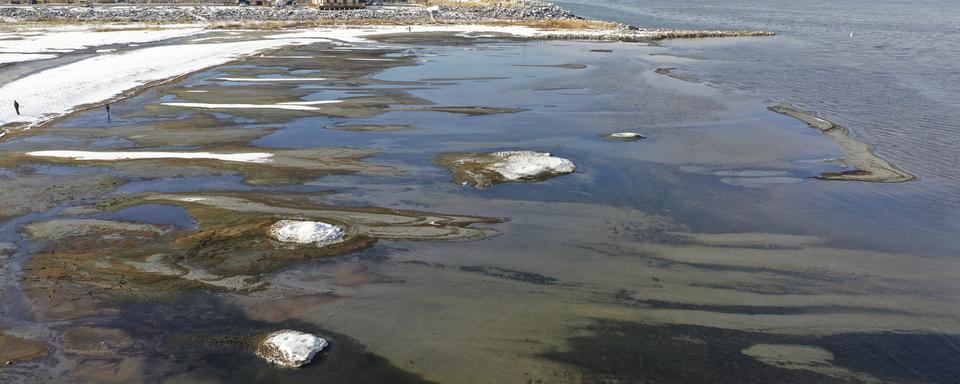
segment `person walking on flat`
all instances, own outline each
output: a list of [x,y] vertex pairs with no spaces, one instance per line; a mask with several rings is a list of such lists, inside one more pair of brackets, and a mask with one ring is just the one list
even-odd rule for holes
[[14,101],[14,107],[17,115],[20,115],[19,108],[20,107],[19,103],[15,100]]

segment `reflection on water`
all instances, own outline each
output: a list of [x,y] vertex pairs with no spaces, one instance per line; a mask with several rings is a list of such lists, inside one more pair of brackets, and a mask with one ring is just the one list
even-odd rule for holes
[[[191,265],[227,270],[242,260],[255,260],[247,269],[261,271],[262,289],[216,289],[165,276],[155,280],[132,269],[128,288],[152,292],[141,297],[94,293],[49,311],[3,319],[2,327],[52,344],[51,356],[5,369],[0,378],[24,382],[148,381],[153,382],[421,382],[796,382],[903,381],[954,382],[958,379],[956,278],[959,221],[925,183],[877,184],[815,180],[843,152],[836,144],[798,121],[766,111],[767,101],[752,94],[664,76],[654,70],[674,61],[656,46],[566,42],[464,41],[446,36],[448,44],[396,42],[396,49],[332,52],[323,44],[284,49],[278,56],[328,56],[310,64],[262,57],[211,69],[114,104],[111,124],[96,112],[81,113],[32,136],[18,137],[2,146],[4,187],[12,191],[43,191],[54,173],[69,185],[89,185],[74,179],[108,174],[112,179],[92,182],[104,192],[75,201],[52,193],[29,211],[0,211],[9,217],[44,211],[42,217],[10,222],[1,241],[14,243],[8,265],[21,266],[33,254],[69,263],[65,245],[20,233],[28,222],[73,218],[130,221],[231,236],[235,243],[218,246],[187,235],[170,235],[177,247],[194,246],[208,253],[189,253]],[[270,246],[210,224],[242,219],[258,224],[276,216],[328,215],[346,223],[371,214],[383,223],[367,224],[381,239],[369,248],[332,258],[265,260],[250,252]],[[458,185],[433,161],[443,152],[488,152],[503,150],[536,150],[573,160],[578,171],[538,183],[507,183],[480,190]],[[22,157],[18,153],[39,149],[88,149],[94,140],[102,150],[177,148],[224,152],[297,153],[267,165],[228,166],[192,161],[158,160],[87,164]],[[252,356],[250,345],[258,334],[286,327],[328,336],[334,344],[319,360],[302,370],[278,369]],[[38,276],[77,276],[27,269],[22,276],[3,275],[4,301],[55,303],[57,290],[73,292],[76,281],[29,280]],[[202,110],[159,106],[161,102],[270,104],[325,99],[344,100],[313,111]],[[79,325],[107,328],[115,338],[130,338],[113,354],[79,348],[61,335]],[[422,212],[482,216],[457,231],[486,234],[453,241],[398,240],[403,230],[433,233],[458,218]],[[129,257],[166,261],[170,256],[100,254],[84,253],[82,282],[95,281],[101,264]],[[222,82],[216,78],[295,75],[330,78],[321,83]],[[135,241],[100,233],[102,244],[163,252],[162,238]],[[493,114],[448,113],[438,108],[475,106],[519,110]],[[395,61],[347,61],[390,54],[412,48],[419,56]],[[649,137],[639,141],[607,140],[604,133],[635,130]],[[376,154],[343,160],[319,156],[345,148]],[[226,202],[233,213],[199,206]],[[40,313],[59,313],[60,321],[46,321]],[[254,194],[261,205],[239,203]]]

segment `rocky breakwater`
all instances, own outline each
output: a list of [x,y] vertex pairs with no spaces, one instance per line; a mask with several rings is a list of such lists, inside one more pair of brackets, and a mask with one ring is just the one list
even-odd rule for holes
[[537,20],[580,19],[573,13],[555,5],[539,5],[537,6],[513,7],[411,7],[378,9],[339,10],[323,10],[300,7],[273,8],[269,7],[203,6],[117,6],[85,7],[62,6],[0,7],[0,17],[6,21],[57,21],[70,20],[85,22],[146,22],[150,23],[268,21],[323,21],[340,22],[374,20],[399,23],[454,22],[466,23],[496,20]]

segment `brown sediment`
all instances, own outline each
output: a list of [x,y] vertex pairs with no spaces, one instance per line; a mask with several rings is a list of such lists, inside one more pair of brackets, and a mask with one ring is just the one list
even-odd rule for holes
[[276,323],[288,320],[304,318],[305,312],[316,306],[331,303],[341,298],[332,294],[301,294],[292,296],[256,295],[232,295],[229,301],[238,305],[246,317],[253,320]]
[[851,137],[847,128],[821,118],[817,117],[816,113],[802,110],[787,104],[779,104],[768,108],[770,111],[786,115],[799,120],[816,129],[841,146],[845,155],[842,166],[855,168],[846,171],[822,173],[819,178],[829,180],[845,180],[889,183],[910,181],[916,179],[916,176],[912,175],[883,159],[875,154],[872,146]]
[[433,162],[446,168],[451,172],[454,182],[458,184],[467,184],[482,187],[487,187],[501,183],[506,182],[503,176],[499,173],[489,169],[488,166],[493,160],[489,158],[480,157],[489,154],[473,153],[446,153],[438,156]]
[[159,177],[184,175],[184,170],[194,169],[196,174],[210,174],[212,170],[235,172],[244,175],[249,184],[278,184],[295,182],[327,175],[362,173],[386,175],[397,174],[401,171],[389,166],[372,164],[362,160],[375,154],[373,150],[347,148],[325,148],[282,150],[248,147],[219,147],[206,149],[196,152],[208,152],[225,154],[236,153],[270,153],[274,155],[264,163],[224,161],[215,159],[185,159],[171,158],[116,160],[76,160],[71,158],[36,156],[25,153],[12,153],[0,161],[0,165],[16,165],[41,162],[96,167],[108,166],[129,177]]
[[148,123],[125,125],[121,127],[113,126],[98,127],[94,129],[63,128],[55,126],[26,132],[25,135],[58,135],[68,137],[80,137],[90,139],[106,137],[118,137],[128,140],[138,146],[145,147],[156,147],[179,146],[187,147],[202,146],[241,146],[251,141],[276,131],[276,128],[251,128],[231,127],[229,122],[214,117],[209,114],[199,113],[190,116],[184,119],[177,119],[154,121]]
[[22,361],[32,360],[38,358],[48,355],[52,351],[52,346],[42,341],[22,338],[0,331],[0,364],[9,365]]
[[462,114],[474,116],[509,113],[515,113],[527,111],[527,109],[519,108],[500,108],[473,106],[452,106],[448,107],[432,107],[412,109],[397,109],[397,111],[419,111],[440,112]]
[[120,329],[100,327],[82,326],[67,328],[63,334],[63,348],[65,353],[79,355],[85,357],[95,357],[99,358],[108,357],[121,357],[125,355],[125,351],[133,347],[134,342],[131,336]]
[[[219,194],[160,194],[144,196],[139,202],[154,202],[161,201],[183,206],[193,213],[193,209],[204,207],[230,212],[244,212],[255,215],[292,216],[345,223],[359,234],[378,239],[407,240],[477,240],[497,235],[499,232],[489,228],[475,228],[473,224],[490,224],[504,222],[505,218],[441,214],[419,211],[401,210],[373,207],[341,207],[316,203],[303,199],[310,196],[217,193]],[[127,206],[134,202],[126,201]]]
[[31,174],[29,170],[24,170],[19,174],[7,177],[0,175],[0,181],[3,191],[0,195],[0,222],[5,217],[10,217],[39,212],[67,203],[81,203],[99,198],[119,186],[123,179],[102,173],[84,173],[72,175],[49,175]]
[[[194,289],[204,289],[248,293],[266,288],[260,275],[297,261],[345,254],[368,247],[379,239],[432,240],[474,240],[496,235],[496,231],[484,228],[472,228],[472,224],[501,222],[496,218],[439,215],[420,212],[373,208],[341,208],[319,206],[291,198],[251,195],[246,198],[211,195],[153,195],[135,199],[123,199],[111,207],[116,209],[158,201],[183,207],[197,220],[198,230],[175,231],[155,225],[104,220],[63,219],[32,223],[26,227],[26,233],[45,250],[34,255],[26,261],[21,281],[24,293],[31,301],[40,318],[51,320],[61,320],[108,313],[117,301],[171,298]],[[281,243],[268,236],[269,228],[280,219],[318,220],[340,226],[346,231],[342,241],[328,245]]]
[[347,287],[356,287],[369,284],[390,281],[383,276],[372,271],[367,265],[360,263],[338,263],[329,268],[325,269],[325,272],[329,273],[331,278],[331,283],[338,286]]

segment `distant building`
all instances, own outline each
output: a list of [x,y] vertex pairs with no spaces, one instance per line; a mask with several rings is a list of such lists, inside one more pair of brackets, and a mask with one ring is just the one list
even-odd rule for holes
[[311,7],[325,9],[351,9],[364,8],[366,4],[358,0],[308,0],[307,5]]

